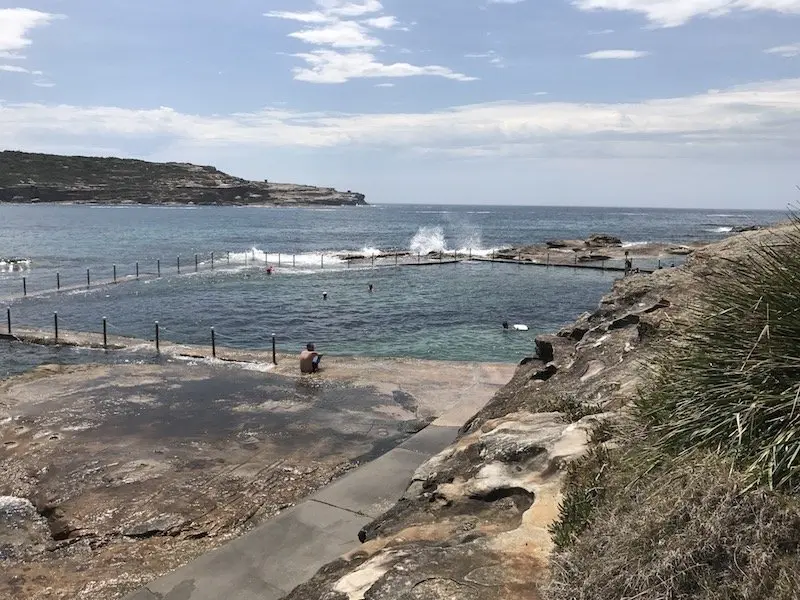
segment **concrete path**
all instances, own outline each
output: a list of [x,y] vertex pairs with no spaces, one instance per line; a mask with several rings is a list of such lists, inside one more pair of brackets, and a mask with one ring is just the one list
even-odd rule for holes
[[472,399],[443,415],[432,424],[393,450],[352,472],[251,532],[167,575],[128,596],[125,600],[277,600],[314,575],[319,568],[361,545],[356,537],[361,528],[391,507],[404,493],[415,470],[428,459],[442,450],[454,441],[459,427],[489,400],[485,398],[481,401]]

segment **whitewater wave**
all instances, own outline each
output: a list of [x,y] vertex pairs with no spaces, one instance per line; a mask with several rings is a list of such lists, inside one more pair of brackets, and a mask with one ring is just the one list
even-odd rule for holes
[[10,272],[17,271],[26,270],[30,268],[31,263],[31,259],[15,258],[8,258],[4,259],[0,258],[0,271],[6,271]]
[[484,248],[479,228],[473,227],[462,228],[461,236],[455,243],[455,247],[452,248],[448,245],[444,230],[441,226],[427,226],[420,227],[411,240],[408,249],[414,254],[426,255],[430,253],[450,253],[455,252],[459,254],[485,257],[490,255],[500,248]]
[[345,264],[339,252],[332,253],[328,252],[282,253],[264,251],[255,246],[243,252],[232,252],[219,260],[222,265],[226,264],[229,258],[231,265],[242,266],[269,266],[291,266],[305,268],[321,268],[328,265],[332,266]]
[[705,232],[712,233],[728,233],[733,231],[733,226],[718,226],[716,227],[708,228],[704,229]]
[[621,246],[624,248],[627,248],[643,246],[649,245],[652,242],[648,241],[626,241],[628,242],[623,242]]

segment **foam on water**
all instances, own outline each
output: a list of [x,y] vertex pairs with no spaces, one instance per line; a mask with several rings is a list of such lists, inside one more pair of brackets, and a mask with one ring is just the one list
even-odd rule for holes
[[709,233],[729,233],[733,231],[733,226],[719,226],[705,229],[703,230]]
[[[448,246],[444,231],[441,226],[431,226],[427,227],[421,227],[411,239],[409,249],[413,254],[444,253],[455,251]],[[480,230],[475,226],[462,227],[459,238],[456,242],[455,250],[460,254],[469,254],[473,256],[484,257],[491,255],[498,248],[483,248]]]
[[431,252],[443,252],[447,250],[446,242],[444,234],[443,228],[439,226],[421,227],[412,238],[410,244],[410,249],[413,253],[422,254],[427,254]]
[[28,270],[31,264],[31,259],[11,258],[6,259],[0,258],[0,271],[6,271],[11,272],[15,271]]
[[[290,253],[266,252],[254,246],[244,252],[231,252],[229,256],[231,265],[244,266],[270,266],[277,267],[279,262],[281,267],[287,267],[291,266],[305,270],[312,269],[318,269],[323,267],[344,265],[345,261],[340,256],[341,252],[311,252],[294,254]],[[220,259],[220,264],[227,264],[227,256]]]

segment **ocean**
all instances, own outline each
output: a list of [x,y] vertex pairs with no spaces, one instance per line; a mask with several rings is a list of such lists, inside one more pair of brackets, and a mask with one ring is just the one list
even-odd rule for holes
[[[532,353],[535,335],[557,329],[595,306],[620,273],[472,262],[395,268],[391,260],[348,267],[341,255],[401,251],[423,256],[430,251],[458,251],[484,257],[495,249],[556,239],[584,239],[593,233],[611,233],[631,247],[644,242],[680,243],[722,239],[735,227],[770,223],[786,219],[786,213],[754,211],[479,206],[395,205],[343,208],[310,208],[0,205],[0,297],[17,325],[52,328],[54,311],[63,330],[101,331],[104,315],[111,333],[152,339],[154,322],[159,321],[162,339],[183,343],[210,344],[210,328],[214,326],[218,344],[240,348],[268,348],[274,332],[280,351],[295,352],[311,340],[325,355],[388,356],[467,361],[516,361]],[[23,349],[4,341],[0,345],[0,378],[39,363],[132,360],[94,352],[66,349]],[[133,275],[138,261],[141,279],[108,286],[97,284],[113,278],[113,264],[119,279]],[[528,324],[528,332],[503,332],[501,322]],[[1,259],[10,256],[29,260],[20,271]],[[57,273],[64,291],[54,292]],[[273,276],[266,273],[267,264],[275,266]],[[29,296],[23,297],[23,276]],[[88,268],[91,286],[85,286]]]

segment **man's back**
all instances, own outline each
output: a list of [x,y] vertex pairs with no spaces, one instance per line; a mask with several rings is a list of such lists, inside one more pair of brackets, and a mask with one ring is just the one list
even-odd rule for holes
[[301,373],[307,374],[314,372],[314,359],[318,354],[317,352],[312,350],[304,349],[300,354],[300,367]]

